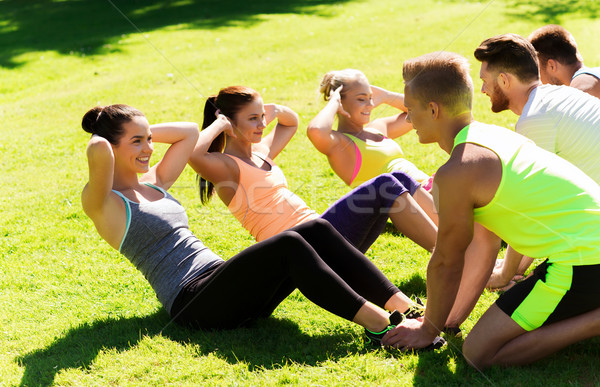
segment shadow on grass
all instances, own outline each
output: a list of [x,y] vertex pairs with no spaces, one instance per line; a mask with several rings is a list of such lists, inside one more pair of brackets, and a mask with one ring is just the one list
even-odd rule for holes
[[323,16],[328,16],[335,11],[317,6],[343,3],[354,0],[288,0],[284,1],[266,0],[178,0],[105,0],[97,1],[75,0],[1,0],[0,8],[0,66],[11,68],[24,64],[16,57],[30,51],[56,51],[62,54],[87,55],[103,54],[118,51],[118,41],[123,34],[137,33],[138,29],[145,32],[168,26],[175,26],[179,28],[213,29],[235,25],[247,26],[261,21],[261,14],[308,13]]
[[559,24],[567,17],[572,17],[575,15],[593,19],[598,17],[600,13],[600,3],[596,1],[566,0],[513,0],[508,2],[507,11],[508,15],[515,18],[521,18],[524,16],[544,24]]
[[395,236],[404,236],[401,232],[397,230],[397,229],[390,220],[388,220],[384,227],[383,233],[387,233],[391,234]]
[[[600,2],[592,0],[585,1],[579,0],[506,0],[505,12],[509,16],[520,19],[525,17],[537,22],[547,24],[559,24],[567,17],[572,17],[576,15],[587,18],[596,19],[600,14]],[[494,0],[442,0],[442,2],[453,3],[462,3],[466,1],[474,3],[480,3],[485,6]]]
[[504,372],[499,375],[491,375],[488,373],[481,372],[469,366],[463,356],[462,352],[463,338],[458,338],[445,336],[447,343],[443,349],[433,352],[428,352],[420,355],[413,380],[413,386],[430,386],[434,385],[453,386],[457,386],[474,385],[479,386],[514,385],[518,386],[523,384],[523,373],[519,371],[511,373]]
[[352,334],[338,334],[312,337],[302,333],[294,322],[272,318],[260,320],[250,327],[221,331],[205,331],[189,329],[173,324],[169,324],[170,318],[163,308],[158,313],[143,317],[101,320],[74,328],[45,348],[33,351],[16,359],[25,369],[20,386],[50,386],[54,384],[55,376],[63,370],[75,368],[89,369],[100,352],[108,350],[127,351],[135,347],[142,338],[160,335],[180,343],[197,345],[198,356],[216,353],[231,364],[242,362],[248,364],[250,370],[276,368],[292,362],[314,365],[329,359],[346,356],[349,351],[356,351]]
[[403,293],[408,295],[413,296],[425,297],[427,291],[426,282],[424,278],[419,274],[413,274],[413,276],[408,279],[404,280],[399,284],[395,284]]
[[600,351],[600,337],[573,344],[546,358],[537,361],[529,365],[508,367],[500,366],[495,366],[483,371],[470,367],[464,359],[461,351],[463,339],[452,338],[448,340],[448,344],[445,349],[433,354],[420,355],[413,381],[413,386],[429,386],[433,385],[456,386],[474,385],[479,386],[529,386],[566,385],[597,386],[600,381],[600,376],[596,371],[600,365],[599,355]]
[[468,385],[472,381],[465,377],[465,371],[468,367],[462,356],[461,351],[463,340],[454,338],[448,339],[447,337],[448,342],[444,348],[433,352],[429,352],[420,354],[413,381],[413,386],[421,386],[442,385],[446,386],[455,385]]

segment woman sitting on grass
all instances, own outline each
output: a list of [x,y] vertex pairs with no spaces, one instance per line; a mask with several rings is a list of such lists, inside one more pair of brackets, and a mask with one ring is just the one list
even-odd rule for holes
[[[326,221],[314,220],[250,247],[226,261],[215,255],[189,230],[185,209],[166,191],[181,174],[197,141],[199,127],[193,123],[170,123],[151,125],[140,111],[126,105],[111,105],[92,109],[83,116],[82,128],[93,135],[88,144],[89,181],[82,192],[82,204],[102,238],[128,258],[145,276],[162,304],[176,322],[198,328],[234,328],[267,316],[296,288],[316,304],[333,313],[363,326],[370,337],[376,341],[393,325],[398,323],[401,317],[390,324],[390,314],[383,309],[394,310],[405,306],[402,294],[366,257],[348,243]],[[150,168],[150,157],[153,151],[153,141],[171,144],[162,159]]]
[[[285,177],[273,160],[291,140],[298,126],[298,115],[287,107],[274,104],[264,104],[260,95],[250,87],[234,86],[221,89],[218,95],[209,98],[205,104],[203,129],[189,163],[199,175],[201,201],[206,203],[215,191],[222,201],[258,242],[299,224],[320,217],[304,201],[288,189]],[[411,195],[419,199],[420,191],[419,184],[404,174],[392,175],[384,174],[361,185],[340,199],[320,216],[331,223],[343,236],[362,252],[366,251],[382,232],[389,216],[398,230],[429,251],[433,248],[436,236],[436,226]],[[268,123],[276,119],[278,123],[269,134],[263,137],[263,131]]]
[[[431,178],[403,157],[402,149],[393,139],[408,133],[413,127],[407,120],[403,94],[390,92],[382,88],[370,85],[365,75],[359,70],[347,69],[327,73],[321,82],[321,92],[328,103],[309,124],[307,132],[308,137],[318,151],[326,155],[333,170],[348,186],[354,187],[380,174],[398,171],[406,173],[429,190],[431,186]],[[371,121],[371,111],[382,103],[401,110],[401,113]],[[338,117],[338,130],[333,130],[334,118]]]

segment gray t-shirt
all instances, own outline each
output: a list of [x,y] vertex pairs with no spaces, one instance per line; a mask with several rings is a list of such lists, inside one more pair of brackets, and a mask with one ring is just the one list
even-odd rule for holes
[[164,197],[157,201],[141,203],[133,202],[117,191],[112,190],[124,200],[127,211],[127,227],[119,251],[132,262],[137,269],[143,274],[154,290],[159,300],[166,309],[170,313],[173,302],[183,287],[191,280],[223,260],[206,247],[189,229],[188,219],[184,208],[168,193],[164,190],[151,184],[147,185],[163,193]]
[[589,68],[584,66],[575,72],[571,80],[572,80],[579,75],[584,74],[592,75],[596,78],[600,79],[600,67]]

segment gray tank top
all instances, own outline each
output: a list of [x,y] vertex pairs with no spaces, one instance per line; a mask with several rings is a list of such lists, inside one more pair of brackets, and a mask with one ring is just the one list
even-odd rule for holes
[[173,302],[183,287],[191,280],[223,260],[206,247],[189,229],[188,220],[185,210],[171,195],[164,190],[151,184],[145,184],[163,193],[164,197],[156,201],[144,203],[139,203],[129,200],[120,192],[112,190],[124,200],[127,211],[127,227],[119,249],[145,277],[152,287],[163,306],[170,313]]

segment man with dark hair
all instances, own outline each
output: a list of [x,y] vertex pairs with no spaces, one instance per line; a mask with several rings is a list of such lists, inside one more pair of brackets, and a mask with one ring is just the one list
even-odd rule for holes
[[[466,58],[450,53],[432,53],[405,62],[403,74],[405,83],[405,104],[408,116],[422,143],[438,143],[451,157],[436,173],[433,188],[439,216],[439,229],[436,245],[427,268],[427,306],[424,319],[409,319],[388,332],[382,341],[384,345],[407,349],[425,347],[439,334],[456,299],[465,260],[465,251],[472,238],[476,221],[525,253],[535,257],[548,257],[547,261],[538,267],[532,276],[508,290],[487,310],[468,335],[463,346],[463,354],[468,363],[478,369],[496,365],[515,365],[533,362],[575,342],[600,335],[600,283],[596,280],[600,274],[600,186],[569,162],[536,146],[532,141],[507,129],[474,121],[471,112],[472,84]],[[426,88],[430,80],[436,78],[452,80],[438,83],[434,91]],[[454,94],[460,89],[461,98],[445,98]],[[456,87],[456,81],[462,83],[462,87]]]
[[480,76],[483,82],[481,91],[490,97],[493,112],[498,112],[509,109],[520,117],[515,126],[515,131],[531,139],[539,146],[564,158],[577,166],[596,181],[600,183],[600,163],[597,158],[600,153],[600,100],[581,91],[567,86],[542,85],[538,77],[537,56],[534,48],[528,40],[516,34],[505,34],[486,39],[474,52],[475,58],[481,62]]
[[565,85],[577,88],[594,96],[600,98],[600,67],[590,68],[584,66],[582,57],[579,51],[574,38],[566,29],[558,25],[546,25],[534,31],[528,38],[536,50],[540,64],[540,74],[541,82],[545,84],[561,85]]

